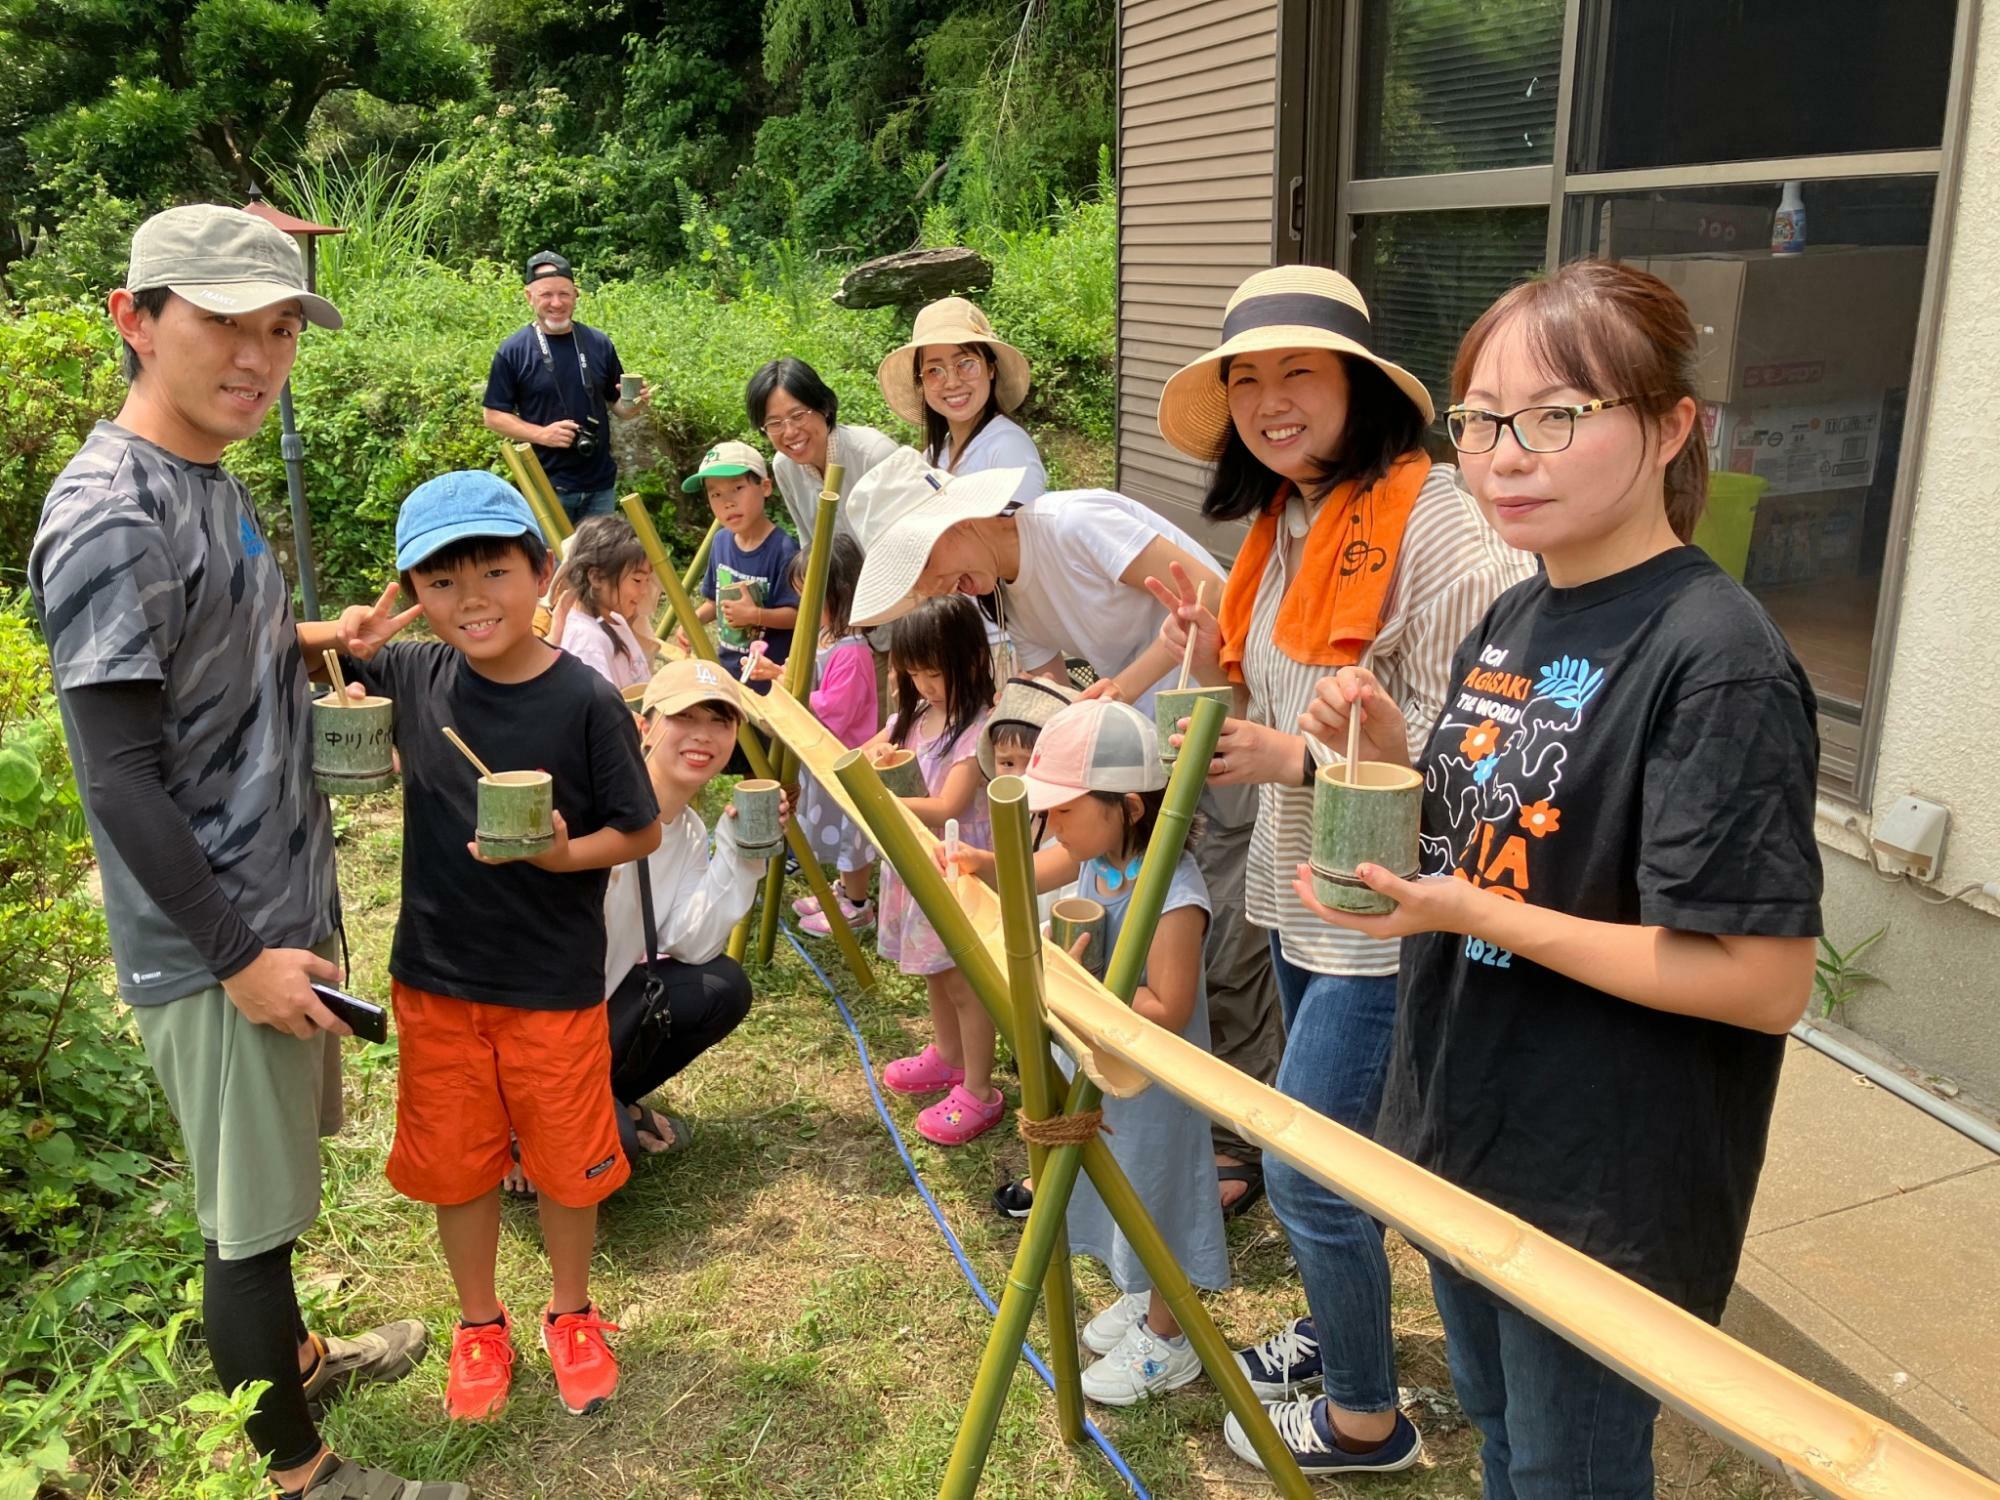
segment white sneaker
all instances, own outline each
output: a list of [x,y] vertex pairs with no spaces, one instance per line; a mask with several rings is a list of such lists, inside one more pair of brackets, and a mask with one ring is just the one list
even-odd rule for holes
[[1081,1335],[1081,1343],[1095,1355],[1108,1355],[1119,1346],[1132,1326],[1144,1317],[1150,1304],[1150,1292],[1123,1295],[1086,1324]]
[[1184,1335],[1174,1344],[1156,1336],[1142,1318],[1131,1325],[1118,1347],[1082,1371],[1081,1392],[1088,1400],[1103,1405],[1121,1407],[1133,1405],[1151,1396],[1183,1387],[1203,1374],[1200,1359]]

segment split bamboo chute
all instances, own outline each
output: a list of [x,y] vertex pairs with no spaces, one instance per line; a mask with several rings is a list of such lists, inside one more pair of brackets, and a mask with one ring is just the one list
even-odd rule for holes
[[[1358,1206],[1708,1431],[1784,1473],[1804,1494],[1854,1500],[2000,1500],[2000,1486],[1769,1359],[1562,1242],[1265,1086],[1131,1011],[1116,993],[1144,961],[1121,943],[1102,986],[1048,944],[1040,947],[1043,999],[1050,1030],[1073,1041],[1086,1078],[1119,1095],[1148,1082],[1166,1089]],[[1001,975],[1014,969],[995,892],[966,877],[947,885],[931,860],[935,840],[880,784],[864,757],[850,753],[789,696],[776,689],[751,711],[864,828],[906,882],[960,969],[1005,1030],[1015,1032],[1018,997]],[[1187,738],[1189,753],[1208,758],[1196,730],[1221,711],[1200,703]],[[1075,1173],[1057,1173],[1058,1149],[1036,1190],[1066,1193]],[[1077,1153],[1096,1181],[1109,1150],[1095,1140]],[[1024,1079],[1036,1066],[1023,1031],[1014,1037]],[[947,1493],[968,1493],[961,1474],[947,1482]],[[996,797],[996,824],[1007,803]]]

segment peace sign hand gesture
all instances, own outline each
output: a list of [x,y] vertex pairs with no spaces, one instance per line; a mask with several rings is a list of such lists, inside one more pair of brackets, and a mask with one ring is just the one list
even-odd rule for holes
[[343,610],[336,625],[339,647],[352,659],[365,662],[423,611],[420,604],[398,612],[394,608],[399,585],[391,581],[373,606],[353,605]]
[[1169,565],[1172,587],[1153,577],[1146,578],[1145,587],[1167,611],[1159,631],[1159,641],[1177,656],[1185,650],[1190,630],[1196,640],[1190,669],[1198,682],[1213,683],[1224,680],[1220,663],[1221,639],[1219,621],[1215,612],[1200,602],[1198,586],[1181,563],[1177,561]]

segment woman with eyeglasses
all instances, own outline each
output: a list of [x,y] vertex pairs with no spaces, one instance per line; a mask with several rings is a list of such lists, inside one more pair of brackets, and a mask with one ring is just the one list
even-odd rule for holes
[[985,314],[967,299],[952,297],[929,304],[918,312],[910,341],[889,354],[878,367],[878,383],[892,411],[925,431],[924,456],[929,463],[955,476],[1002,469],[1023,471],[1012,499],[1024,502],[1048,490],[1048,476],[1033,438],[1009,415],[1023,404],[1031,382],[1028,362],[1017,349],[999,339]]
[[[1344,275],[1302,265],[1257,272],[1227,302],[1219,344],[1169,379],[1159,405],[1160,431],[1177,449],[1214,466],[1202,513],[1211,521],[1252,523],[1219,599],[1180,574],[1153,591],[1169,611],[1160,637],[1176,659],[1192,629],[1196,675],[1237,691],[1210,767],[1210,787],[1256,797],[1244,869],[1249,928],[1268,953],[1282,1015],[1236,1021],[1268,1026],[1272,1071],[1257,1069],[1258,1048],[1238,1048],[1235,1064],[1319,1113],[1365,1134],[1373,1129],[1394,1021],[1398,956],[1394,939],[1332,931],[1292,895],[1292,869],[1310,854],[1315,760],[1297,722],[1321,676],[1345,664],[1366,664],[1412,725],[1417,744],[1445,700],[1452,651],[1493,600],[1533,566],[1496,537],[1448,465],[1433,464],[1422,446],[1433,402],[1418,378],[1377,352],[1364,298]],[[1409,1467],[1422,1453],[1417,1430],[1398,1412],[1388,1264],[1380,1224],[1294,1168],[1266,1157],[1262,1175],[1298,1265],[1310,1313],[1236,1356],[1303,1470],[1311,1474],[1382,1472]],[[1224,1425],[1231,1449],[1254,1464],[1255,1451],[1233,1416]]]
[[[765,364],[751,378],[744,393],[749,420],[771,444],[774,454],[772,476],[803,548],[810,548],[817,515],[817,505],[828,464],[839,464],[845,470],[840,493],[844,502],[857,481],[898,447],[893,439],[871,426],[837,423],[838,396],[808,363],[788,355]],[[853,535],[842,510],[836,513],[836,534]]]
[[[1785,1038],[1811,994],[1822,876],[1814,835],[1815,699],[1804,672],[1760,605],[1689,540],[1706,499],[1707,457],[1694,388],[1696,332],[1681,298],[1651,274],[1603,261],[1579,261],[1507,293],[1471,327],[1457,355],[1448,427],[1473,493],[1503,539],[1540,555],[1545,571],[1503,594],[1456,651],[1446,709],[1414,758],[1404,712],[1359,665],[1323,680],[1302,723],[1329,744],[1343,743],[1356,710],[1368,757],[1416,765],[1425,780],[1419,879],[1364,865],[1360,878],[1399,904],[1387,917],[1352,917],[1318,906],[1301,865],[1298,897],[1340,930],[1403,943],[1400,1002],[1377,1140],[1713,1323],[1731,1291],[1761,1164]],[[1488,1497],[1652,1497],[1655,1400],[1520,1312],[1434,1260],[1431,1272],[1458,1398],[1482,1435]]]

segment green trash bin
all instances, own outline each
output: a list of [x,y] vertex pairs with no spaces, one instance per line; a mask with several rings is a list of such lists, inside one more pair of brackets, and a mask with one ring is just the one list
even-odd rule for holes
[[1768,482],[1761,477],[1719,470],[1710,474],[1706,509],[1696,527],[1692,540],[1739,583],[1744,579],[1758,505]]

